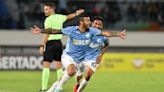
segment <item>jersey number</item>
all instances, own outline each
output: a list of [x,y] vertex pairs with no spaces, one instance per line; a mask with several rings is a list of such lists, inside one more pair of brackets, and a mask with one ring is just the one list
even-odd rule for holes
[[92,62],[91,66],[94,67],[96,67],[96,62]]

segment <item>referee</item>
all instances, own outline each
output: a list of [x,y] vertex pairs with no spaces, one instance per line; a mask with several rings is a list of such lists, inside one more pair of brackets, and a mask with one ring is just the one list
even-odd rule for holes
[[[61,37],[62,39],[62,34],[58,34],[54,35],[50,34],[45,34],[42,39],[39,52],[43,55],[43,63],[42,80],[42,87],[40,91],[41,92],[46,92],[48,84],[48,82],[50,74],[50,66],[51,62],[55,61],[55,67],[57,70],[57,78],[59,79],[62,74],[62,66],[61,62],[62,48]],[[46,30],[47,28],[58,29],[62,29],[63,27],[63,23],[67,20],[69,20],[84,12],[84,10],[82,9],[78,10],[74,13],[70,14],[66,16],[67,15],[56,14],[55,11],[55,5],[52,3],[45,3],[44,6],[44,13],[47,17],[44,22],[44,26]]]

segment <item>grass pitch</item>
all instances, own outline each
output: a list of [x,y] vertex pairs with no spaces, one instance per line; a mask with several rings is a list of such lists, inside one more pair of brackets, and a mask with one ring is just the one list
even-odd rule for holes
[[[82,92],[164,92],[164,72],[157,73],[149,72],[131,72],[133,73],[118,72],[112,73],[114,72],[96,72],[94,76],[91,79],[85,90]],[[0,92],[39,92],[39,90],[41,87],[41,71],[0,71]],[[73,92],[73,86],[75,82],[75,78],[74,77],[66,83],[64,87],[64,92]],[[49,88],[52,84],[56,79],[56,75],[55,71],[52,71],[51,74],[49,84]]]

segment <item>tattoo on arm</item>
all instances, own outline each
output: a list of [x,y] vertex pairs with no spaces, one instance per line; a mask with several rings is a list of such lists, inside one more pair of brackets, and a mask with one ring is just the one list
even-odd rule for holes
[[46,29],[42,29],[41,32],[41,33],[50,34],[62,34],[61,30],[54,29],[50,28]]

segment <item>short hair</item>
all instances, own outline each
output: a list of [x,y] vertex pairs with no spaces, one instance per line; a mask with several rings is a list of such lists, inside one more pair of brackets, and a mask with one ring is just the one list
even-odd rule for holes
[[55,4],[50,2],[48,3],[44,3],[44,6],[49,6],[49,7],[54,9],[55,8]]
[[79,16],[79,21],[81,21],[85,18],[83,17],[91,17],[86,13],[84,13]]
[[95,16],[93,20],[94,21],[95,20],[99,20],[103,22],[104,22],[104,21],[103,17],[99,16]]

